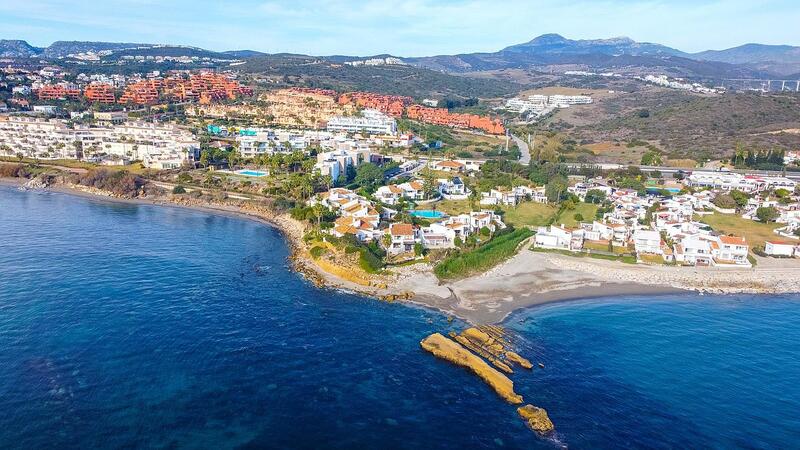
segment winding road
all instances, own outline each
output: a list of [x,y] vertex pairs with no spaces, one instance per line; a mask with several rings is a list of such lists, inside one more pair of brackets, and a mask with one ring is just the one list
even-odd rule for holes
[[511,137],[520,150],[521,156],[518,162],[523,165],[529,165],[531,158],[530,150],[528,144],[523,140],[516,136],[511,133]]

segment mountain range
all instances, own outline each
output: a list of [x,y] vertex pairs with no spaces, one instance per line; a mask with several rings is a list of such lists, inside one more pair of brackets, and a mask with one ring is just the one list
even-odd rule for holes
[[[525,43],[510,46],[493,53],[472,53],[401,58],[406,63],[417,67],[446,72],[462,73],[512,69],[547,70],[554,67],[599,70],[630,70],[657,71],[676,76],[704,78],[800,78],[800,46],[749,44],[723,50],[710,50],[697,53],[689,53],[656,43],[638,42],[626,37],[604,39],[574,40],[555,34],[545,34]],[[0,58],[23,58],[36,57],[48,59],[64,58],[77,53],[107,51],[111,56],[134,53],[138,54],[179,56],[184,54],[233,59],[255,59],[271,56],[254,50],[238,50],[223,52],[215,52],[192,47],[134,43],[58,41],[45,48],[34,47],[23,40],[0,40]],[[338,56],[320,57],[335,63],[364,58]]]

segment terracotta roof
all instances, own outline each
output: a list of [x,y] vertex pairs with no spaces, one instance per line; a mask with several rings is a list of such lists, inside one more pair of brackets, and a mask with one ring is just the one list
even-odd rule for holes
[[390,228],[390,234],[394,236],[406,236],[413,235],[413,225],[405,223],[393,223]]
[[402,194],[403,192],[404,191],[397,186],[395,185],[388,185],[387,187],[391,193],[396,194]]
[[424,186],[421,182],[415,181],[413,181],[409,183],[409,185],[410,187],[415,190],[421,190],[425,187]]
[[785,245],[792,246],[796,245],[796,243],[784,241],[767,241],[765,242],[774,245]]
[[337,233],[344,234],[355,234],[357,233],[357,229],[351,225],[339,225],[334,228],[334,229]]
[[743,246],[747,245],[747,243],[744,237],[734,236],[720,236],[720,241],[725,244],[732,245],[739,245]]
[[363,206],[359,204],[357,204],[347,208],[346,207],[346,212],[352,212],[357,211],[363,208]]

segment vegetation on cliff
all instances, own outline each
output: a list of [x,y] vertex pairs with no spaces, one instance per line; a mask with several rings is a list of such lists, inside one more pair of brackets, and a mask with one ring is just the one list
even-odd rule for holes
[[73,175],[72,181],[77,184],[110,192],[121,197],[136,197],[145,184],[145,179],[138,175],[125,171],[112,171],[104,169],[95,169],[82,174],[77,174]]
[[532,230],[525,228],[521,228],[499,236],[493,239],[471,251],[461,252],[447,258],[438,264],[434,269],[434,273],[441,279],[450,279],[466,277],[476,273],[483,272],[497,265],[515,254],[520,243],[534,234]]

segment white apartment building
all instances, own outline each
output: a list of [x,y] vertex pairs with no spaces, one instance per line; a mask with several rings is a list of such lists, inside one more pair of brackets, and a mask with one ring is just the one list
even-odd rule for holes
[[23,117],[0,117],[0,147],[4,148],[8,156],[20,153],[27,157],[45,159],[88,159],[100,161],[108,157],[131,160],[141,160],[146,167],[159,169],[176,168],[188,163],[193,163],[199,155],[200,144],[189,131],[170,125],[159,125],[147,123],[129,123],[124,125],[92,127],[88,126],[79,126],[69,127],[65,121],[40,119]]
[[537,94],[526,97],[528,99],[518,98],[513,98],[508,100],[505,105],[505,109],[514,112],[539,116],[546,114],[558,108],[566,108],[575,105],[593,104],[593,99],[587,96],[550,95],[552,96]]
[[327,124],[327,130],[333,132],[360,133],[365,133],[377,135],[395,135],[397,132],[397,127],[396,120],[376,110],[364,109],[361,117],[355,116],[336,116],[331,118]]
[[793,192],[798,183],[790,179],[783,177],[758,176],[742,175],[737,173],[721,172],[695,171],[686,180],[687,185],[693,187],[706,187],[728,191],[733,190],[739,190],[748,193],[754,193],[766,190],[783,188]]
[[342,175],[345,175],[348,167],[356,167],[362,163],[370,161],[371,152],[369,148],[361,148],[353,150],[338,150],[319,153],[317,156],[317,162],[313,169],[323,176],[327,175],[331,177],[334,181],[339,179]]

